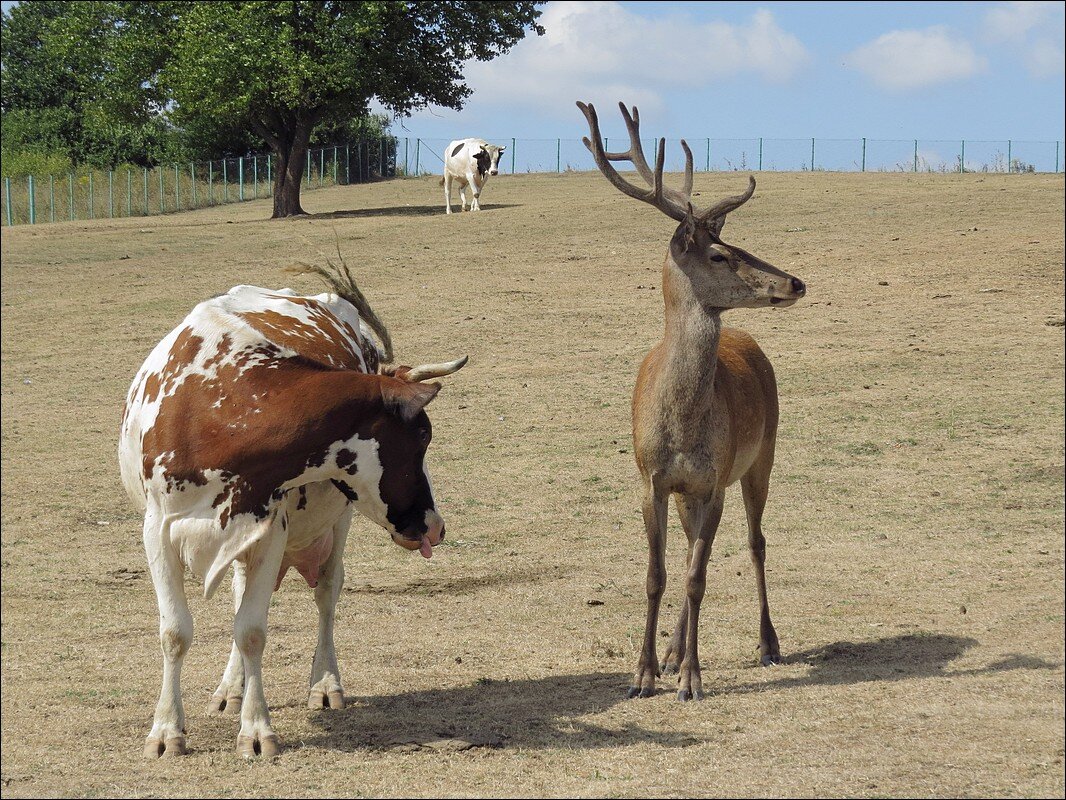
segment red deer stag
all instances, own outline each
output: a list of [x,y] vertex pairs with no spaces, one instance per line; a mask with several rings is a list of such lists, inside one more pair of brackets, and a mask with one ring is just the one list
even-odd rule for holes
[[[705,589],[707,561],[721,516],[726,488],[740,480],[746,508],[751,556],[755,569],[761,613],[759,649],[764,666],[780,661],[779,642],[769,614],[764,571],[765,543],[761,523],[773,461],[778,420],[778,398],[772,365],[752,337],[740,330],[721,327],[724,309],[792,305],[805,294],[805,283],[719,238],[726,216],[748,200],[755,190],[754,177],[743,194],[722,200],[704,211],[692,206],[693,163],[690,149],[682,139],[687,164],[681,190],[663,187],[665,140],[660,139],[654,171],[647,164],[639,139],[639,114],[619,103],[632,143],[627,153],[605,152],[594,107],[579,102],[591,130],[585,141],[603,175],[624,194],[650,204],[678,222],[663,267],[662,287],[665,301],[665,329],[662,341],[649,352],[639,370],[632,406],[634,453],[644,485],[643,514],[650,551],[647,581],[648,610],[643,645],[629,697],[652,697],[660,671],[679,673],[679,701],[703,698],[697,643],[699,612]],[[665,551],[668,499],[672,493],[688,541],[686,599],[660,669],[656,651],[657,620],[666,577]],[[630,161],[649,188],[641,188],[622,177],[612,165],[612,161]]]

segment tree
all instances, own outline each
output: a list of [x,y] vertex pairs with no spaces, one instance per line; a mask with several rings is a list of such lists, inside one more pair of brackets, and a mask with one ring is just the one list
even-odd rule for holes
[[169,59],[160,74],[175,103],[173,118],[177,125],[204,118],[248,126],[262,137],[277,157],[273,218],[302,214],[300,189],[302,170],[312,132],[317,125],[342,123],[366,115],[372,98],[400,115],[433,104],[459,109],[471,91],[463,82],[462,64],[471,59],[488,60],[507,51],[530,30],[544,33],[536,21],[540,14],[534,2],[324,2],[219,2],[176,5],[179,20],[169,44]]

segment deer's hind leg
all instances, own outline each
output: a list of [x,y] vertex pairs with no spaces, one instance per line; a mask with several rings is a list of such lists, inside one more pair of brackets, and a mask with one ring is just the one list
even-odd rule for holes
[[764,452],[741,479],[742,489],[749,531],[749,543],[750,555],[755,572],[760,610],[760,630],[759,647],[761,664],[765,666],[780,663],[781,658],[778,638],[770,617],[765,576],[765,539],[761,526],[763,512],[768,495],[770,474],[773,464],[774,451],[772,441]]

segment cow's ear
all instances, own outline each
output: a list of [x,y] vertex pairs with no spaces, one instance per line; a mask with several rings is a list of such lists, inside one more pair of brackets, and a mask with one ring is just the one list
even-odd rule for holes
[[381,391],[384,404],[387,410],[397,415],[406,422],[411,422],[433,399],[441,389],[441,383],[412,383],[397,381],[387,381],[382,383]]

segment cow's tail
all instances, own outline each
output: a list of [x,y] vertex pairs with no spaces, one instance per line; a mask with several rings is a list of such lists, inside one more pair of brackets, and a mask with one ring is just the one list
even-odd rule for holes
[[301,262],[289,270],[298,274],[312,273],[318,276],[332,291],[355,307],[360,317],[376,335],[381,345],[381,363],[390,363],[394,359],[391,337],[387,328],[374,311],[356,283],[346,263],[341,255],[338,242],[338,265],[326,257],[326,266]]

